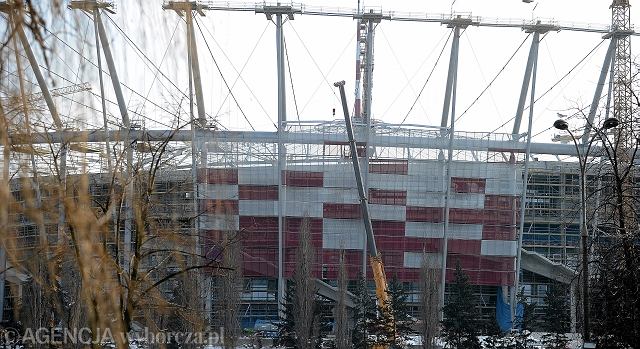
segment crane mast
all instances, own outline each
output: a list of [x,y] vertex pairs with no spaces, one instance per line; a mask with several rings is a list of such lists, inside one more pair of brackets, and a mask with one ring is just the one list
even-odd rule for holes
[[[395,337],[395,328],[393,318],[393,314],[387,289],[388,285],[383,262],[376,245],[369,213],[368,202],[363,183],[354,134],[347,104],[344,85],[344,81],[334,83],[334,86],[339,87],[346,127],[357,186],[363,218],[364,225],[367,238],[367,246],[369,254],[369,260],[376,288],[376,296],[380,307],[385,316],[392,321],[388,325],[392,327],[390,331]],[[376,348],[384,348],[382,345]]]

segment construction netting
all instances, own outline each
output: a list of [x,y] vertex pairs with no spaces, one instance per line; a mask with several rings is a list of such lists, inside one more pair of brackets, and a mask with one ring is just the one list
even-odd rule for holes
[[[357,147],[366,188],[377,247],[382,255],[387,275],[405,281],[418,280],[420,267],[442,268],[443,241],[447,239],[447,279],[451,281],[457,262],[476,285],[513,285],[515,276],[516,239],[519,199],[522,188],[521,176],[522,154],[495,145],[507,144],[508,136],[482,133],[455,133],[450,163],[448,151],[449,137],[446,130],[412,127],[398,127],[379,124],[367,136],[365,127],[356,125],[358,136]],[[278,276],[279,245],[282,249],[283,275],[290,277],[295,270],[301,229],[308,229],[313,248],[314,272],[318,278],[333,280],[337,277],[341,251],[345,252],[345,264],[350,278],[355,278],[365,270],[370,277],[366,261],[366,240],[356,183],[344,126],[339,122],[313,125],[291,125],[281,137],[282,147],[278,147],[278,140],[256,133],[256,138],[200,140],[200,146],[207,151],[207,162],[198,171],[198,195],[202,211],[199,224],[203,237],[203,249],[215,255],[229,236],[236,236],[242,245],[242,258],[245,277],[273,278]]]

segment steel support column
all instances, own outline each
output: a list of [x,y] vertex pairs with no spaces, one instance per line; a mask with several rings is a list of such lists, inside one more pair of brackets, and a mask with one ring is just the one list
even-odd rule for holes
[[534,35],[534,40],[536,48],[535,54],[536,58],[532,63],[531,91],[530,98],[529,115],[525,153],[525,160],[523,178],[523,186],[520,201],[520,214],[519,229],[517,239],[516,264],[515,284],[511,294],[511,318],[514,319],[516,307],[516,295],[518,291],[520,279],[522,244],[524,231],[527,196],[527,190],[529,174],[531,151],[532,132],[537,74],[537,48],[539,41],[539,34],[537,31]]
[[[36,78],[37,82],[52,118],[56,129],[63,132],[64,127],[54,102],[52,96],[41,71],[36,58],[22,26],[22,19],[16,20],[16,16],[12,14],[11,18],[14,23],[15,32],[19,39]],[[58,206],[58,238],[64,233],[65,219],[65,214],[63,202],[66,189],[66,160],[68,148],[68,143],[62,142],[60,146],[60,158],[59,175],[61,188]]]
[[448,121],[452,103],[452,94],[454,86],[454,81],[457,74],[457,66],[459,51],[459,43],[460,33],[459,31],[460,27],[456,26],[454,28],[454,35],[451,47],[449,66],[446,85],[442,116],[441,121],[441,128],[447,128],[450,122]]
[[582,137],[582,144],[586,146],[589,140],[591,131],[602,94],[606,79],[608,74],[611,70],[613,58],[616,49],[617,39],[615,35],[610,38],[610,43],[603,63],[590,109],[585,127],[585,131]]
[[448,131],[449,139],[446,163],[444,189],[445,193],[444,204],[444,218],[443,237],[441,253],[441,276],[439,300],[440,307],[440,320],[444,319],[444,307],[447,267],[448,245],[448,238],[450,207],[451,184],[452,172],[451,167],[453,159],[453,145],[455,134],[456,102],[457,96],[457,80],[460,31],[461,27],[457,25],[453,27],[453,38],[447,87],[449,96],[445,95],[445,110],[443,110],[443,117],[442,122],[447,123],[450,111],[451,119]]
[[199,60],[194,28],[193,23],[193,13],[190,9],[185,11],[186,16],[187,32],[189,44],[188,46],[190,57],[190,67],[192,74],[193,87],[195,91],[197,112],[198,112],[198,119],[199,127],[205,127],[207,122],[206,117],[205,106],[199,64]]
[[533,34],[533,38],[529,53],[520,95],[515,118],[512,134],[517,139],[519,134],[526,101],[531,81],[532,74],[535,63],[537,65],[540,37],[540,32],[536,30]]
[[132,233],[133,228],[132,199],[132,182],[130,178],[133,164],[133,151],[130,137],[131,123],[128,114],[127,108],[122,91],[107,35],[101,19],[101,9],[96,7],[94,14],[97,25],[99,37],[111,79],[117,102],[125,130],[125,136],[122,141],[126,152],[126,168],[124,177],[128,182],[125,187],[125,204],[124,211],[125,215],[124,226],[123,249],[123,268],[128,274],[130,265]]
[[267,19],[274,22],[276,29],[276,49],[278,108],[277,143],[278,150],[277,159],[278,181],[278,293],[278,308],[280,316],[283,316],[286,285],[284,271],[284,237],[283,237],[286,200],[286,186],[283,179],[283,175],[286,168],[286,148],[283,138],[286,132],[286,123],[287,119],[286,108],[285,63],[283,24],[287,20],[293,20],[295,12],[299,14],[300,10],[294,8],[290,5],[278,5],[274,6],[265,6],[260,9],[256,9],[256,13],[264,13]]
[[18,23],[15,23],[15,30],[25,51],[28,60],[33,71],[49,111],[56,127],[59,130],[63,129],[63,125],[56,108],[51,95],[37,61],[22,27],[22,22]]
[[105,136],[105,144],[107,160],[107,169],[110,176],[113,170],[112,166],[111,157],[111,149],[109,135],[108,121],[106,109],[106,100],[105,95],[103,74],[102,67],[102,56],[100,48],[100,40],[97,17],[98,17],[98,8],[93,9],[94,31],[96,47],[96,55],[98,66],[99,82],[100,86],[101,106],[102,110],[103,124]]

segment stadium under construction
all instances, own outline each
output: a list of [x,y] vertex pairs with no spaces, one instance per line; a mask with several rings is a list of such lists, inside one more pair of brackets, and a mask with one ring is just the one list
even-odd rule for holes
[[[287,280],[294,273],[300,229],[310,229],[314,259],[313,273],[329,298],[335,287],[342,251],[350,280],[354,283],[363,272],[370,280],[366,238],[344,120],[295,121],[287,120],[282,22],[292,16],[330,16],[356,19],[358,24],[357,87],[352,118],[374,234],[389,278],[394,276],[415,292],[409,298],[413,310],[417,310],[419,270],[426,264],[439,271],[443,282],[451,282],[457,263],[469,276],[485,318],[494,316],[498,307],[513,313],[518,289],[542,304],[549,282],[556,281],[571,285],[572,302],[577,302],[581,225],[593,223],[583,221],[580,214],[581,194],[579,162],[550,160],[557,156],[580,157],[592,135],[609,136],[606,132],[590,127],[604,119],[600,107],[606,108],[606,114],[624,121],[631,113],[630,97],[625,90],[631,79],[630,42],[633,32],[628,16],[628,1],[614,0],[614,21],[610,27],[579,27],[552,21],[488,21],[469,15],[403,15],[397,12],[327,9],[291,4],[243,4],[167,1],[163,6],[185,18],[189,47],[191,118],[188,129],[147,129],[130,117],[100,14],[114,9],[109,2],[70,1],[70,10],[86,12],[93,20],[120,111],[121,126],[73,131],[58,114],[55,97],[67,93],[50,89],[19,21],[11,21],[42,94],[32,97],[44,100],[54,128],[47,130],[37,126],[14,129],[4,145],[4,169],[13,194],[8,218],[16,242],[4,244],[4,287],[3,320],[12,316],[12,305],[20,301],[20,286],[30,278],[18,268],[11,268],[17,251],[33,248],[43,228],[51,241],[57,241],[67,228],[64,210],[56,211],[37,222],[18,207],[57,205],[57,192],[47,190],[47,183],[62,179],[67,192],[87,173],[95,208],[110,200],[112,183],[119,182],[123,190],[123,212],[114,243],[121,254],[119,261],[125,270],[130,267],[132,245],[137,241],[131,200],[126,199],[140,182],[127,180],[129,171],[156,169],[151,216],[180,222],[179,230],[196,232],[191,242],[198,253],[215,260],[222,244],[232,235],[240,239],[243,283],[241,312],[243,328],[253,328],[256,323],[277,319]],[[214,124],[206,114],[195,39],[193,17],[204,11],[243,11],[266,14],[276,26],[277,55],[278,122],[276,131],[226,131]],[[436,126],[393,124],[372,118],[373,52],[375,26],[382,21],[436,22],[451,27],[452,41],[441,124]],[[471,26],[515,28],[531,33],[531,45],[512,133],[468,132],[456,129],[457,66],[461,31]],[[549,31],[601,32],[610,42],[587,117],[585,132],[576,143],[540,143],[532,141],[533,106],[536,99],[536,73],[540,37]],[[216,273],[206,269],[202,293],[205,313],[214,313]],[[595,173],[601,151],[596,139],[589,155],[595,159],[586,172]],[[4,2],[0,7],[7,15],[16,10]],[[575,306],[572,312],[575,327]]]

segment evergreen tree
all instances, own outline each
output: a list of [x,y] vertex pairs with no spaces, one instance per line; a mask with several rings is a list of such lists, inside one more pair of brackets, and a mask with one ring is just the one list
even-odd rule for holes
[[328,335],[332,333],[333,307],[332,302],[325,298],[316,295],[313,312],[313,323],[312,340],[315,344],[314,347],[319,349],[324,347],[322,345],[331,345],[332,343],[328,342],[323,344],[323,340],[328,338]]
[[363,275],[361,275],[353,292],[354,298],[353,325],[352,338],[353,348],[360,349],[369,349],[373,343],[371,336],[373,331],[374,321],[376,318],[376,304],[374,298],[369,294],[366,281]]
[[523,309],[522,316],[516,317],[515,323],[515,327],[519,328],[522,331],[532,331],[534,328],[539,318],[539,314],[536,314],[536,310],[538,307],[537,303],[531,302],[528,296],[524,295],[523,288],[517,295],[517,302],[522,305]]
[[544,346],[552,349],[564,349],[569,341],[565,334],[569,331],[570,323],[570,306],[568,297],[569,287],[554,281],[550,286],[545,296],[545,306],[544,317],[545,321],[543,327],[548,334],[543,337]]
[[513,337],[515,341],[514,348],[517,349],[526,349],[531,348],[534,341],[530,338],[532,330],[539,316],[536,313],[537,303],[530,301],[528,296],[525,296],[522,289],[517,296],[517,302],[522,305],[522,316],[516,317],[514,326],[520,330],[519,332],[515,333]]
[[377,347],[390,347],[396,342],[393,324],[394,322],[393,313],[387,311],[377,304],[376,303],[377,314],[374,314],[371,324],[369,334],[373,339],[373,345]]
[[297,348],[296,343],[295,327],[293,296],[295,293],[295,284],[292,280],[288,280],[286,286],[285,299],[282,305],[283,311],[283,315],[280,319],[277,325],[278,333],[275,339],[276,345],[285,348]]
[[442,334],[447,343],[447,348],[466,349],[480,349],[481,347],[478,337],[479,327],[479,313],[473,296],[472,287],[469,282],[469,277],[463,272],[458,260],[456,264],[455,277],[454,283],[450,284],[450,295],[449,300],[443,309],[444,315],[444,319],[442,323]]
[[415,332],[412,327],[413,321],[407,305],[408,294],[403,284],[394,276],[388,286],[388,290],[395,328],[395,337],[393,343],[394,346],[400,347],[409,339],[410,335]]

